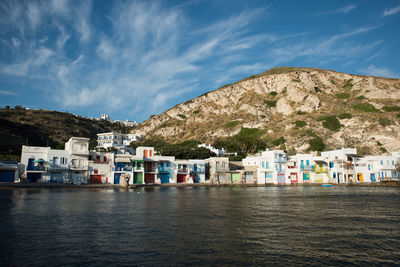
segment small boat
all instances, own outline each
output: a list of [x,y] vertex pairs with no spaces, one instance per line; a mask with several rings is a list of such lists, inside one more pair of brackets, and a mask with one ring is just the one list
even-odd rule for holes
[[320,186],[325,187],[332,187],[332,184],[323,184]]

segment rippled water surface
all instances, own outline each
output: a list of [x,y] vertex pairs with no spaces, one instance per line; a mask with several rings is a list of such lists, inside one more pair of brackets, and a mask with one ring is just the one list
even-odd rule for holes
[[400,188],[366,187],[299,187],[149,187],[130,190],[108,189],[26,189],[0,190],[0,247],[1,265],[146,265],[278,265],[395,265],[400,263]]

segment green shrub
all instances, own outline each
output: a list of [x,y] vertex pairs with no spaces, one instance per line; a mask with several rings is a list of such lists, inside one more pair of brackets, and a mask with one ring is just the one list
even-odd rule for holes
[[331,115],[333,116],[323,116],[317,119],[320,121],[323,121],[323,123],[322,125],[326,128],[333,131],[338,131],[341,127],[342,126],[337,118],[338,117]]
[[269,94],[272,96],[275,96],[279,93],[275,92],[270,92]]
[[293,82],[300,82],[300,79],[292,79]]
[[342,114],[338,115],[339,119],[348,119],[352,118],[352,114],[348,113],[340,113]]
[[336,85],[336,83],[332,78],[331,83],[334,85]]
[[400,107],[398,106],[384,106],[382,109],[387,112],[395,112],[400,111]]
[[230,121],[232,122],[228,122],[225,126],[227,128],[233,128],[239,124],[239,121]]
[[383,153],[387,153],[388,152],[384,147],[380,147],[381,152]]
[[344,89],[348,90],[352,88],[353,87],[352,80],[354,79],[350,79],[346,81],[346,82],[343,86]]
[[359,96],[355,99],[358,100],[363,100],[366,98],[362,95],[360,96]]
[[177,116],[183,119],[186,119],[186,116],[182,114],[178,114]]
[[200,112],[200,110],[197,110],[193,111],[193,114],[199,114]]
[[325,149],[325,145],[323,141],[320,137],[316,137],[310,140],[309,141],[309,146],[310,144],[309,150],[314,151],[323,151]]
[[386,127],[384,126],[388,126],[394,123],[390,120],[386,118],[379,118],[379,123],[380,125]]
[[357,104],[353,106],[354,109],[359,111],[368,112],[379,112],[379,110],[375,108],[372,104],[368,103],[359,103],[361,104]]
[[280,138],[273,140],[272,143],[274,146],[278,146],[285,143],[286,141],[284,137],[280,137]]
[[297,111],[297,115],[304,115],[307,113],[302,111]]
[[335,95],[337,97],[335,98],[342,99],[346,99],[350,98],[350,94],[348,93],[339,93]]
[[306,122],[301,120],[298,120],[293,123],[295,124],[297,128],[300,128],[305,126],[308,124]]
[[264,102],[268,107],[273,108],[271,107],[276,107],[277,101],[275,100],[264,100]]
[[377,143],[378,146],[382,146],[382,142],[381,144],[378,140]]

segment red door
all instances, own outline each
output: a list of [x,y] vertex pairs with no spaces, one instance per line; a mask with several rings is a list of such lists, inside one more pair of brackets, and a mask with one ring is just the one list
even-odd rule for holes
[[155,179],[154,174],[152,174],[146,173],[145,176],[145,183],[155,183]]
[[177,183],[182,183],[186,182],[186,175],[184,174],[178,174],[177,177]]
[[290,173],[291,184],[292,183],[298,183],[298,176],[296,172],[292,172],[294,173]]
[[102,176],[100,175],[90,175],[90,183],[93,184],[102,184]]

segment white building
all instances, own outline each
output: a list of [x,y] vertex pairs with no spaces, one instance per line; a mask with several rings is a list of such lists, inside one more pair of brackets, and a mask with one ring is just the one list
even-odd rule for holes
[[233,155],[237,155],[237,153],[231,153],[227,152],[224,148],[220,149],[214,147],[210,144],[200,144],[199,143],[198,148],[200,148],[202,147],[207,149],[214,153],[218,157]]
[[398,159],[394,156],[365,156],[366,165],[369,175],[368,179],[372,182],[376,182],[396,180],[398,179],[398,174],[395,165]]
[[355,173],[355,162],[359,160],[361,156],[358,156],[355,148],[343,148],[339,150],[321,152],[321,158],[327,162],[329,166],[329,175],[333,183],[343,183],[356,182]]
[[65,144],[65,150],[58,150],[47,147],[22,146],[21,163],[25,165],[25,178],[31,182],[63,182],[84,183],[88,183],[88,170],[89,138],[71,137],[69,141]]
[[257,184],[266,184],[270,183],[277,184],[285,184],[290,183],[290,179],[285,175],[286,171],[287,158],[286,153],[282,150],[272,150],[270,151],[265,151],[261,153],[261,156],[249,156],[242,160],[243,166],[244,167],[252,166],[257,168]]
[[111,147],[119,149],[123,149],[124,147],[129,146],[131,142],[137,141],[140,140],[140,136],[136,134],[125,134],[114,132],[109,132],[107,133],[103,133],[97,134],[97,140],[98,144],[97,147],[100,148],[104,148],[106,149]]

